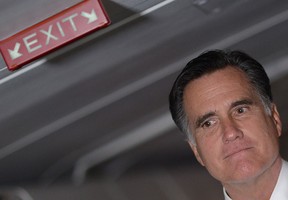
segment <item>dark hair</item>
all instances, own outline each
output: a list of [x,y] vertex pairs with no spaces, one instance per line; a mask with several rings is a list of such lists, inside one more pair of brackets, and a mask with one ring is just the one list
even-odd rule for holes
[[234,67],[244,72],[253,88],[257,92],[265,107],[270,111],[270,107],[272,100],[272,96],[270,82],[268,77],[264,69],[261,64],[247,54],[240,51],[218,50],[211,50],[203,53],[199,56],[189,62],[188,63],[178,76],[174,83],[169,96],[170,110],[173,119],[179,129],[187,135],[188,139],[193,139],[193,137],[189,130],[188,125],[188,120],[183,107],[183,96],[184,90],[188,83],[193,80],[197,79],[206,74],[212,73],[218,70],[222,69],[226,67]]

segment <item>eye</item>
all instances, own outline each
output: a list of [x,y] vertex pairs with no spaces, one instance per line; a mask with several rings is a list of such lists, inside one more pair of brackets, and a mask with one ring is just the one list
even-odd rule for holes
[[208,120],[204,122],[203,123],[201,126],[203,128],[208,128],[215,124],[215,119],[214,121],[212,120]]
[[236,113],[238,114],[242,114],[247,112],[248,108],[246,107],[240,107],[236,109]]
[[244,113],[245,112],[244,108],[240,108],[236,110],[238,111],[236,112],[240,113]]

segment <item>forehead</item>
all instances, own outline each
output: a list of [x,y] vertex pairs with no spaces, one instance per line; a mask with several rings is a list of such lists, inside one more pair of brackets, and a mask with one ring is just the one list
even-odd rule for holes
[[210,109],[210,111],[215,111],[219,107],[226,104],[232,103],[232,101],[239,100],[242,98],[250,98],[255,97],[254,92],[250,83],[244,72],[240,71],[240,70],[233,67],[228,67],[203,76],[197,79],[192,81],[187,85],[185,89],[183,98],[185,111],[192,111],[197,114],[199,114],[198,111],[201,112]]

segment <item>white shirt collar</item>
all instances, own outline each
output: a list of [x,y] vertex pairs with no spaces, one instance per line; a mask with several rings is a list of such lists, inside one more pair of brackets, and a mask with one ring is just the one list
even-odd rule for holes
[[232,200],[228,195],[224,187],[223,186],[224,199],[227,200]]
[[282,166],[279,177],[273,192],[271,196],[270,200],[287,200],[288,198],[288,162],[282,160]]
[[[277,181],[276,185],[271,196],[270,200],[287,200],[288,198],[288,162],[282,160],[282,165],[278,180]],[[232,200],[228,195],[225,190],[225,188],[223,188],[224,196],[225,200]]]

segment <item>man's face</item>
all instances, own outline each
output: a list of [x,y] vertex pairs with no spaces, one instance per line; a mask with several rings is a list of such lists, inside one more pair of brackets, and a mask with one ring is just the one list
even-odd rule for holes
[[237,183],[246,182],[255,178],[271,167],[275,160],[280,158],[279,153],[279,149],[278,138],[281,134],[281,124],[278,112],[273,104],[270,115],[265,109],[259,97],[252,88],[243,72],[231,67],[227,67],[223,69],[204,76],[189,83],[184,90],[184,108],[189,120],[189,127],[195,138],[196,144],[190,144],[196,157],[201,164],[206,167],[210,174],[223,183]]

